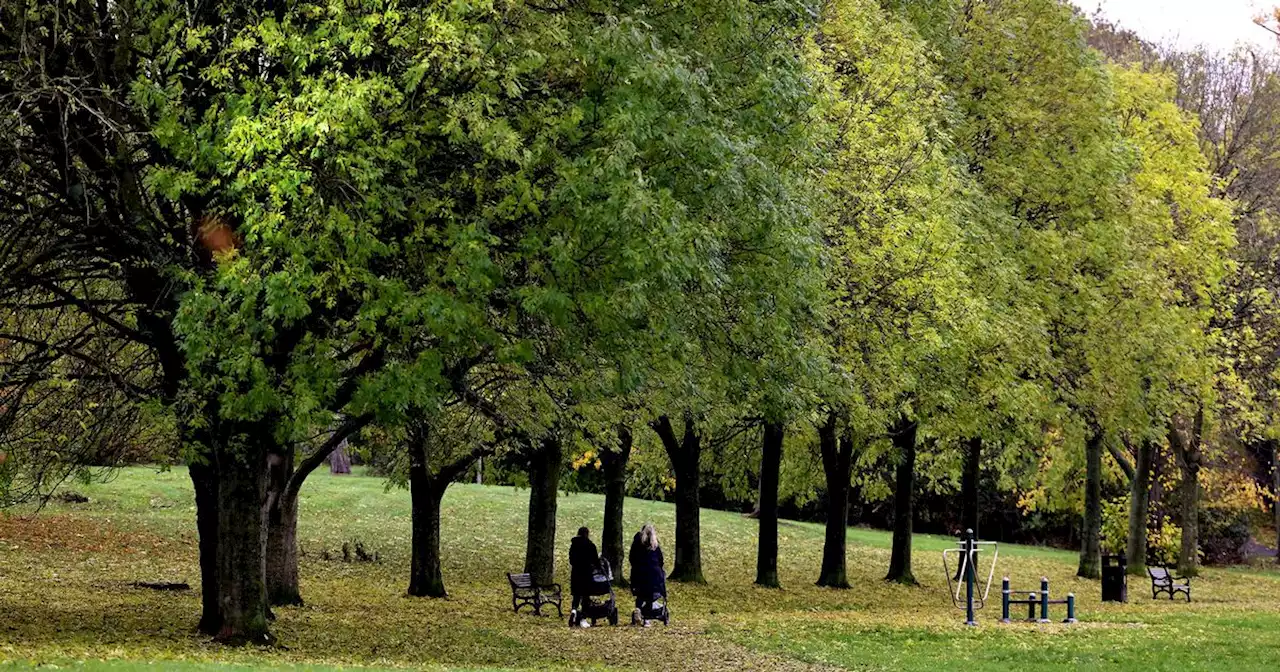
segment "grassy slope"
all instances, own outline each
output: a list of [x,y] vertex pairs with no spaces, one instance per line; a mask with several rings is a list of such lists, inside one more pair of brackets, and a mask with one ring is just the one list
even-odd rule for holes
[[[455,485],[445,499],[444,548],[448,601],[402,598],[408,567],[409,517],[407,492],[385,490],[381,479],[316,474],[303,490],[301,530],[304,608],[279,610],[275,630],[284,648],[225,650],[190,633],[199,604],[196,593],[161,593],[130,588],[131,581],[196,581],[193,510],[186,472],[131,469],[109,484],[83,488],[91,504],[51,506],[34,520],[0,516],[0,661],[72,663],[87,659],[86,669],[162,668],[203,671],[210,663],[331,669],[345,666],[483,668],[616,667],[658,669],[796,669],[830,667],[866,670],[934,670],[941,663],[963,663],[966,670],[1045,669],[1223,670],[1272,668],[1280,658],[1280,573],[1212,570],[1195,584],[1195,604],[1148,600],[1145,583],[1131,580],[1129,605],[1100,605],[1098,583],[1074,579],[1075,554],[1048,549],[1003,546],[996,581],[1007,572],[1017,589],[1034,587],[1042,574],[1051,578],[1055,594],[1078,593],[1081,625],[998,625],[998,584],[978,629],[967,629],[946,595],[939,556],[948,539],[919,535],[914,546],[918,589],[884,584],[890,538],[885,532],[850,530],[850,592],[814,588],[823,532],[818,524],[782,524],[781,592],[754,588],[755,522],[730,513],[704,511],[704,561],[709,587],[673,586],[672,607],[677,620],[669,629],[600,628],[573,632],[556,619],[511,614],[504,572],[521,566],[527,490]],[[560,575],[565,576],[568,535],[580,525],[600,527],[601,497],[578,494],[560,498]],[[627,528],[652,520],[670,537],[675,513],[667,504],[628,500]],[[319,552],[355,538],[381,554],[379,565],[321,561]]]

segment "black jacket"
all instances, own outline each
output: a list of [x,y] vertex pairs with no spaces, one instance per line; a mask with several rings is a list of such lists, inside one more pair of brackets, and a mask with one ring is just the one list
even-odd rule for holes
[[599,555],[596,547],[590,539],[576,536],[570,542],[569,559],[571,570],[571,594],[586,594],[589,590],[592,583],[592,574],[599,565]]
[[658,548],[652,550],[640,543],[640,537],[638,533],[633,539],[632,545],[629,553],[629,560],[631,568],[631,591],[639,597],[646,599],[655,594],[666,595],[664,560],[662,550]]

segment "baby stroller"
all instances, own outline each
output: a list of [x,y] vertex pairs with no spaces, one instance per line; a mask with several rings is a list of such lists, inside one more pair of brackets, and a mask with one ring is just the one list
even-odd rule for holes
[[608,619],[610,625],[617,625],[618,619],[618,611],[612,585],[612,571],[607,560],[601,558],[597,567],[593,573],[591,582],[584,601],[579,610],[570,611],[569,624],[573,628],[588,619],[593,627],[598,619]]
[[660,593],[656,592],[652,594],[648,600],[642,600],[636,610],[639,613],[632,617],[638,616],[638,621],[632,625],[646,625],[651,621],[660,621],[665,625],[669,625],[670,619],[670,612],[667,605],[667,595],[665,591]]

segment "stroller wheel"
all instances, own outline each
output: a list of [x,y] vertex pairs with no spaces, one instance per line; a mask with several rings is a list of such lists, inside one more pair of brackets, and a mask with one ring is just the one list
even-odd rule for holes
[[616,607],[611,609],[608,618],[609,622],[611,626],[617,626],[619,618],[618,611]]

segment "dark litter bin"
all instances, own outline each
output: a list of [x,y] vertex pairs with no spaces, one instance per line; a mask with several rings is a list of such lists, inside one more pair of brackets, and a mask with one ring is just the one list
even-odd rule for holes
[[1102,602],[1127,602],[1127,559],[1122,553],[1118,555],[1103,555],[1102,560]]

